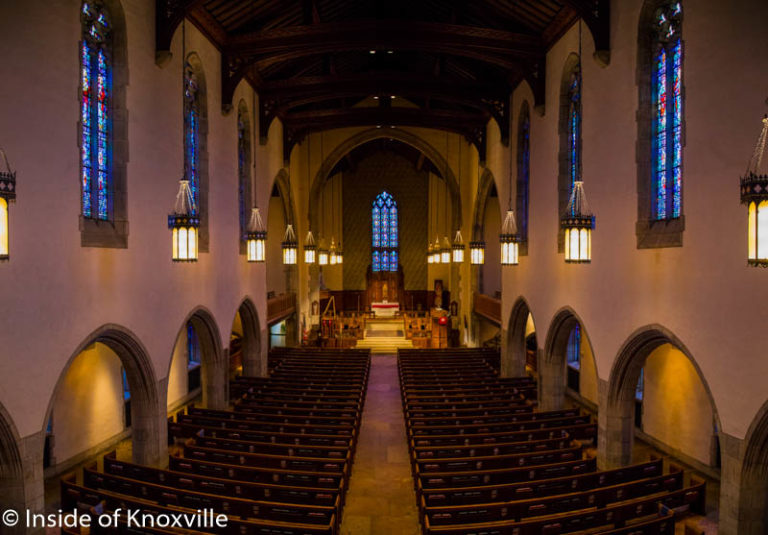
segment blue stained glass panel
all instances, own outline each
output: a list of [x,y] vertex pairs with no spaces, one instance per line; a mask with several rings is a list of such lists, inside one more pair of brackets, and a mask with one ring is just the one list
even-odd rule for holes
[[398,269],[398,252],[396,251],[392,251],[390,255],[390,262],[389,271],[396,272]]
[[372,271],[397,271],[398,263],[398,254],[397,249],[399,241],[398,230],[398,219],[397,204],[389,192],[382,192],[375,199],[372,206],[371,219],[372,224],[371,228],[372,236],[371,240],[372,248]]
[[372,256],[372,271],[377,272],[381,270],[381,266],[380,253],[379,251],[373,251]]
[[87,42],[83,40],[81,56],[81,83],[82,87],[81,108],[82,137],[81,142],[81,165],[82,175],[81,179],[82,195],[82,210],[85,217],[91,217],[91,192],[92,146],[92,125],[91,121],[92,101],[91,85],[93,77],[91,59],[91,51]]

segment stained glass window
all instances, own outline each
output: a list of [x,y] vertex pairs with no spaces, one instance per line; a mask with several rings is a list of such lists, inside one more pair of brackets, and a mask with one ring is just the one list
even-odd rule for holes
[[527,104],[521,115],[518,142],[518,169],[517,212],[518,231],[523,241],[527,240],[529,197],[530,157],[530,121]]
[[580,325],[575,325],[570,334],[568,339],[566,351],[566,359],[568,366],[576,369],[580,369],[580,356],[581,352],[580,348],[581,342],[580,329]]
[[398,271],[398,246],[399,242],[398,229],[398,213],[397,204],[393,197],[388,192],[384,191],[377,196],[373,203],[372,212],[372,271]]
[[199,367],[201,364],[200,346],[197,334],[192,323],[187,323],[187,338],[188,360],[188,369],[193,369]]
[[581,169],[581,100],[580,67],[577,67],[572,74],[569,82],[568,91],[568,126],[567,130],[568,138],[568,166],[569,188],[569,195],[576,181],[580,179]]
[[198,214],[200,205],[199,198],[199,185],[200,180],[199,173],[199,146],[200,124],[200,97],[197,77],[188,62],[185,69],[184,85],[185,105],[184,112],[185,142],[185,174],[190,186],[194,203],[194,212]]
[[104,5],[97,0],[88,0],[82,4],[81,16],[82,36],[80,59],[81,63],[81,118],[81,135],[80,146],[82,211],[83,217],[103,220],[109,220],[112,210],[111,185],[112,175],[112,146],[111,103],[112,95],[111,26],[108,13]]
[[681,85],[682,79],[682,47],[681,34],[682,8],[680,2],[672,2],[657,10],[655,21],[655,45],[653,49],[653,74],[652,79],[653,123],[652,171],[653,175],[653,218],[659,220],[681,217],[681,139],[682,105]]
[[247,230],[249,212],[247,204],[247,190],[246,186],[248,178],[248,145],[249,141],[246,121],[242,114],[239,114],[238,119],[238,202],[240,231],[241,239],[245,238]]

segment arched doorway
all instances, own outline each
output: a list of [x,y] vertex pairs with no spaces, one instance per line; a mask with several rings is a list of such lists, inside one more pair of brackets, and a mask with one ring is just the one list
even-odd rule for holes
[[578,400],[591,407],[596,407],[598,402],[598,379],[592,346],[583,323],[571,308],[564,308],[555,315],[547,334],[543,358],[539,363],[539,377],[540,381],[539,404],[543,410],[563,409],[566,394],[569,393]]
[[[93,454],[94,447],[104,447],[130,432],[132,459],[137,463],[152,465],[162,462],[166,452],[165,408],[160,401],[161,397],[151,360],[145,348],[133,333],[119,325],[105,325],[90,334],[74,352],[61,374],[49,403],[43,430],[46,441],[44,456],[50,464],[49,473],[53,475],[67,469],[85,454]],[[56,426],[57,420],[65,423]]]
[[[242,301],[235,315],[230,342],[230,361],[234,359],[236,354],[240,356],[241,372],[244,376],[257,377],[266,375],[266,356],[262,356],[261,345],[261,328],[257,312],[251,299],[247,298]],[[230,370],[234,366],[234,362],[230,362]]]
[[530,309],[524,298],[519,297],[513,306],[510,316],[505,339],[506,344],[502,351],[501,372],[503,376],[522,376],[528,373],[536,374],[537,368],[536,360],[538,349],[535,326]]
[[[631,462],[637,423],[654,446],[667,449],[690,464],[717,469],[719,462],[719,419],[714,401],[706,381],[697,364],[683,343],[669,331],[660,325],[649,325],[634,332],[623,345],[613,366],[607,387],[607,395],[598,418],[598,459],[602,466],[609,467],[625,466]],[[638,423],[638,401],[643,405],[640,409],[641,421]]]
[[168,375],[167,408],[173,410],[199,397],[204,407],[222,409],[228,407],[228,376],[229,366],[228,351],[223,350],[219,330],[211,313],[200,306],[186,318],[176,337]]

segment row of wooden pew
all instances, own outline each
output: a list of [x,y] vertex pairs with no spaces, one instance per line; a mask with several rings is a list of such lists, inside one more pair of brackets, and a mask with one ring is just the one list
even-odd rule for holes
[[[358,435],[371,359],[367,351],[293,351],[280,351],[270,356],[270,376],[266,378],[236,378],[230,389],[238,394],[231,410],[215,410],[190,407],[169,420],[169,440],[178,445],[170,455],[167,468],[149,467],[119,460],[113,451],[104,457],[102,470],[95,464],[85,467],[80,484],[75,475],[62,479],[62,506],[64,510],[81,509],[112,511],[140,510],[154,515],[189,514],[206,509],[227,515],[226,527],[206,529],[201,532],[248,535],[334,535],[338,533]],[[128,518],[121,516],[121,527],[108,532],[174,534],[173,529],[155,528],[136,530],[128,525]],[[184,533],[201,533],[185,529]]]
[[596,440],[596,424],[578,409],[536,411],[536,385],[531,378],[499,378],[497,362],[474,349],[420,350],[399,350],[398,366],[416,496],[425,535],[554,535],[563,533],[648,534],[674,534],[675,511],[691,510],[703,514],[705,503],[705,483],[692,478],[686,485],[683,470],[672,464],[666,472],[660,459],[614,470],[598,471],[595,458],[583,454],[583,445]]

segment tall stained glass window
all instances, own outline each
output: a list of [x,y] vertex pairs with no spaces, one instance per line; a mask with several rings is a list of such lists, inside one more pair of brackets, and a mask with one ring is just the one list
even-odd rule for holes
[[655,41],[653,49],[652,99],[653,105],[652,152],[653,218],[657,220],[679,218],[681,213],[681,139],[682,105],[681,85],[682,81],[682,45],[681,36],[682,8],[680,2],[671,2],[657,10],[655,20]]
[[248,219],[250,214],[250,210],[248,205],[250,201],[248,185],[249,177],[249,136],[247,118],[241,109],[238,115],[238,147],[237,151],[238,163],[238,201],[240,233],[241,239],[245,239],[247,231]]
[[580,369],[581,340],[580,325],[576,323],[569,336],[566,349],[566,361],[569,366],[576,369]]
[[384,191],[377,196],[373,203],[372,212],[372,271],[397,271],[399,262],[398,253],[399,240],[398,233],[398,210],[396,202],[389,192]]
[[530,120],[527,103],[523,107],[520,119],[518,138],[518,176],[517,199],[517,214],[518,230],[522,241],[527,241],[528,235],[529,193],[530,163]]
[[575,183],[580,178],[581,171],[581,82],[580,66],[573,70],[573,72],[570,78],[567,97],[568,99],[568,123],[567,127],[568,145],[568,162],[569,196]]
[[184,123],[185,133],[184,138],[185,174],[190,186],[194,202],[194,212],[199,214],[200,204],[200,166],[199,162],[200,144],[200,92],[197,78],[191,66],[186,62],[184,81]]
[[80,153],[81,173],[82,213],[85,218],[104,220],[110,219],[112,208],[112,130],[111,126],[112,72],[112,41],[110,17],[106,8],[99,0],[88,0],[83,2],[81,12],[82,38],[80,55],[81,127]]

